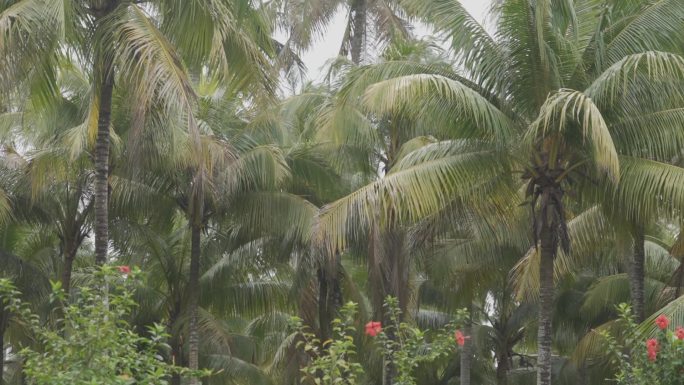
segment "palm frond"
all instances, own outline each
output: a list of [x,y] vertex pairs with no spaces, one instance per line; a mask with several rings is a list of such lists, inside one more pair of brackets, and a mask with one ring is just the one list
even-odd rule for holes
[[164,107],[169,117],[176,117],[178,112],[188,120],[187,128],[196,135],[197,131],[197,124],[194,118],[194,108],[196,100],[196,96],[183,62],[171,43],[161,32],[147,13],[137,5],[133,4],[128,7],[117,7],[117,13],[111,16],[111,23],[112,45],[120,47],[121,51],[116,57],[120,60],[118,73],[126,74],[136,94],[143,95],[135,100],[142,101],[159,101]]
[[684,36],[684,32],[680,27],[681,18],[684,17],[684,4],[676,0],[663,0],[649,3],[645,10],[641,10],[637,14],[626,17],[627,24],[616,23],[619,29],[608,43],[605,49],[609,59],[615,62],[629,55],[642,51],[655,49],[664,51],[681,52],[681,40]]
[[[607,242],[611,244],[610,229],[608,221],[599,206],[594,206],[576,216],[568,222],[568,234],[572,247],[568,255],[560,250],[554,263],[554,276],[556,281],[567,275],[573,273],[582,262],[595,257],[598,247]],[[532,246],[511,271],[511,278],[518,298],[532,297],[537,298],[539,290],[539,260],[540,256],[538,248]]]
[[669,303],[654,313],[643,322],[639,327],[639,331],[647,335],[653,336],[657,334],[659,331],[658,327],[654,321],[660,315],[666,315],[670,320],[669,329],[674,331],[675,328],[680,325],[684,325],[684,296],[680,296]]
[[[436,121],[443,118],[442,125],[448,121],[465,122],[466,129],[471,128],[473,132],[464,132],[464,136],[474,136],[492,139],[503,142],[515,133],[514,125],[508,117],[480,94],[460,82],[444,76],[427,74],[417,74],[398,77],[376,83],[370,86],[366,91],[364,97],[364,103],[374,112],[381,114],[400,111],[404,113],[408,111],[419,117],[424,116],[432,117]],[[423,103],[414,103],[415,100],[423,100]]]
[[[317,219],[315,234],[317,241],[327,243],[333,250],[346,248],[349,236],[358,236],[368,229],[371,222],[375,221],[379,218],[383,221],[392,220],[384,216],[393,211],[394,220],[415,220],[435,212],[460,195],[479,196],[483,193],[482,188],[487,189],[487,181],[498,179],[503,171],[500,159],[501,154],[490,150],[483,151],[479,149],[462,153],[446,152],[436,144],[431,148],[432,152],[425,150],[421,156],[424,162],[397,167],[385,177],[358,190],[348,196],[326,206]],[[411,154],[403,160],[412,159]]]
[[620,210],[627,216],[639,220],[647,218],[658,212],[668,215],[672,215],[672,209],[679,213],[684,212],[684,191],[681,187],[684,182],[684,169],[675,165],[639,158],[620,156],[622,167],[621,181],[613,193],[613,204],[616,209]]
[[634,85],[635,81],[641,77],[647,81],[654,82],[665,80],[671,82],[684,79],[684,58],[676,54],[656,51],[649,51],[623,57],[600,75],[583,93],[597,102],[600,105],[611,106],[619,96],[624,94]]
[[572,129],[580,129],[579,135],[589,142],[591,158],[599,170],[603,172],[614,182],[620,181],[620,164],[610,131],[599,109],[588,95],[578,91],[568,90],[562,90],[549,97],[542,107],[536,121],[531,124],[526,134],[527,139],[536,139],[555,132],[568,135],[572,133]]
[[[590,288],[586,293],[584,301],[580,310],[583,315],[588,319],[592,319],[603,313],[612,313],[617,305],[621,303],[628,303],[630,299],[629,280],[627,274],[618,274],[599,278]],[[646,305],[649,310],[657,309],[658,304],[658,298],[665,286],[663,283],[652,279],[646,279],[645,290]]]
[[466,69],[471,72],[483,87],[488,89],[493,88],[505,82],[505,73],[501,70],[505,68],[505,56],[502,49],[484,27],[477,22],[473,16],[469,14],[462,4],[455,0],[405,0],[401,2],[410,13],[425,20],[434,26],[445,38],[449,39],[452,48]]

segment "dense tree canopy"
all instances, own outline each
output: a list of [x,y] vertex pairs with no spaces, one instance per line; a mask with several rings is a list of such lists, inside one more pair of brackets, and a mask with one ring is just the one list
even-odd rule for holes
[[[644,335],[655,334],[654,318],[666,314],[671,331],[684,323],[684,79],[684,1],[675,0],[493,0],[486,28],[457,0],[3,0],[0,9],[0,275],[13,281],[37,323],[31,327],[10,307],[0,309],[0,384],[32,383],[24,374],[23,348],[41,352],[37,329],[59,341],[70,332],[62,318],[76,311],[98,265],[134,266],[138,281],[128,286],[124,327],[145,341],[151,329],[168,335],[168,348],[158,348],[160,360],[181,367],[162,380],[172,384],[309,384],[324,379],[326,355],[344,352],[338,362],[351,361],[356,384],[407,385],[401,351],[441,352],[410,367],[412,380],[421,385],[605,384],[626,371],[605,353],[619,343],[607,336],[625,326],[624,302],[631,304],[634,325]],[[292,72],[306,70],[299,56],[322,38],[333,17],[342,11],[347,17],[339,58],[332,58],[322,82],[301,81],[292,92]],[[461,322],[455,350],[432,338],[456,322]],[[433,37],[417,37],[414,26],[431,29]],[[405,333],[414,337],[416,346],[403,345]],[[305,343],[308,338],[321,341],[320,349]],[[200,378],[198,369],[209,369],[214,374]],[[51,288],[65,291],[57,301]],[[345,340],[328,345],[341,334]]]

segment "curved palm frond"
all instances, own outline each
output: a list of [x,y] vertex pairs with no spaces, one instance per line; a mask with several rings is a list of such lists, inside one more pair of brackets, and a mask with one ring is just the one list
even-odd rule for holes
[[595,100],[600,105],[610,106],[615,100],[632,86],[637,78],[642,77],[651,82],[662,80],[672,81],[684,79],[684,58],[676,54],[656,51],[648,51],[623,57],[597,77],[583,93]]
[[663,0],[649,3],[646,8],[635,14],[625,18],[627,24],[616,23],[619,29],[609,41],[605,48],[606,55],[611,61],[615,62],[625,57],[640,51],[657,49],[666,51],[681,52],[680,42],[684,35],[680,23],[681,19],[684,15],[684,4],[676,0]]
[[[597,251],[597,247],[606,242],[611,242],[610,232],[611,228],[607,219],[599,206],[594,206],[571,219],[568,223],[568,233],[572,247],[570,253],[559,252],[554,263],[554,276],[556,280],[574,272],[579,264],[595,256]],[[512,270],[511,277],[518,298],[524,298],[528,297],[537,298],[539,291],[539,265],[540,253],[536,247],[531,247]]]
[[652,336],[656,335],[659,331],[657,324],[653,321],[660,315],[665,315],[671,320],[669,327],[672,331],[679,325],[684,325],[684,296],[675,299],[654,313],[639,325],[639,331],[647,335]]
[[575,126],[569,123],[568,119],[577,124],[581,137],[590,142],[592,160],[599,170],[603,171],[613,182],[619,181],[620,175],[619,171],[620,165],[611,134],[600,110],[588,96],[582,92],[570,90],[561,90],[549,97],[541,109],[537,120],[531,124],[526,134],[528,139],[535,139],[554,132],[563,133],[571,131]]
[[137,5],[133,4],[127,7],[118,7],[113,15],[109,16],[110,24],[108,32],[112,35],[106,35],[111,41],[111,46],[120,47],[121,52],[117,56],[119,63],[119,73],[126,74],[126,78],[135,94],[140,95],[134,99],[145,104],[141,108],[148,108],[150,102],[156,100],[163,105],[168,116],[174,117],[180,114],[187,119],[187,129],[196,136],[198,128],[194,116],[196,95],[188,76],[182,60],[169,40],[165,37],[145,11]]
[[[445,119],[436,126],[450,126],[449,122],[455,120],[471,123],[473,132],[466,132],[464,136],[476,136],[493,139],[502,143],[513,136],[515,129],[513,124],[508,117],[479,93],[460,82],[440,75],[416,74],[417,75],[401,76],[379,82],[369,86],[364,95],[364,102],[371,111],[383,114],[400,111],[409,111],[417,116],[429,117],[437,121]],[[423,100],[423,103],[413,103],[418,99]],[[471,127],[465,125],[466,129]]]
[[473,16],[469,14],[461,3],[455,0],[404,0],[403,2],[408,12],[431,23],[444,37],[449,39],[453,50],[460,59],[465,68],[476,76],[480,84],[487,89],[494,88],[505,81],[504,63],[505,59],[502,49],[484,27],[477,22]]
[[623,211],[627,216],[640,220],[647,218],[658,212],[668,216],[678,213],[684,212],[684,192],[682,188],[684,181],[684,169],[678,166],[646,159],[625,156],[621,156],[620,161],[622,165],[621,181],[612,194],[614,207]]
[[[580,312],[589,319],[596,317],[602,313],[611,313],[619,303],[626,303],[630,301],[629,280],[627,274],[618,274],[599,278],[590,288],[586,293]],[[659,300],[659,295],[666,286],[662,282],[651,279],[646,279],[645,286],[645,293],[646,303],[649,310],[655,310],[660,305]]]
[[[378,219],[382,221],[403,220],[412,221],[435,212],[444,207],[458,196],[467,195],[472,198],[483,197],[483,190],[488,188],[487,182],[498,179],[504,171],[501,159],[502,154],[492,150],[484,150],[479,149],[460,153],[445,151],[436,144],[431,146],[431,152],[420,149],[422,162],[410,165],[406,159],[412,159],[412,153],[404,158],[405,164],[394,168],[392,172],[383,178],[365,186],[344,198],[325,206],[317,219],[314,232],[317,241],[326,243],[333,249],[345,249],[348,244],[347,236],[355,237],[362,234],[369,228],[370,224]],[[389,212],[394,212],[394,218],[377,217]]]

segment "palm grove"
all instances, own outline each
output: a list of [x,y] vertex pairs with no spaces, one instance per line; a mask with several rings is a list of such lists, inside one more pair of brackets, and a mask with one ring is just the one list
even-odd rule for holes
[[[49,292],[51,280],[73,295],[85,279],[84,267],[106,264],[139,266],[145,277],[133,296],[139,304],[130,321],[139,332],[156,321],[166,326],[170,348],[163,359],[191,369],[208,368],[215,372],[205,379],[172,377],[171,384],[301,384],[301,369],[310,361],[287,322],[296,315],[323,341],[331,337],[333,321],[345,301],[359,303],[358,322],[390,322],[382,304],[387,296],[397,298],[403,321],[427,330],[442,327],[463,307],[469,311],[465,349],[414,369],[419,384],[603,384],[616,373],[597,331],[616,328],[616,304],[629,302],[639,323],[667,313],[675,325],[684,325],[684,239],[679,237],[684,197],[684,5],[681,0],[500,0],[491,5],[492,28],[485,28],[456,0],[208,0],[7,0],[0,2],[1,267],[48,327],[59,329]],[[300,83],[304,69],[298,55],[319,39],[336,13],[345,12],[347,23],[339,57],[330,61],[324,81]],[[9,311],[0,312],[3,382],[23,382],[17,347],[32,343],[21,321]],[[395,384],[391,362],[377,352],[371,339],[361,333],[355,338],[365,384]],[[433,27],[435,39],[418,39],[412,30],[415,22]]]

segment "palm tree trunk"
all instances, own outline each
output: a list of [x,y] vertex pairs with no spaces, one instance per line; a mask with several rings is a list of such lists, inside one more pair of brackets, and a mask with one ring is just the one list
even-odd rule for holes
[[331,318],[329,302],[329,294],[328,275],[324,264],[327,262],[322,262],[317,272],[318,281],[319,285],[318,304],[319,332],[319,337],[321,341],[326,341],[330,339],[332,335],[331,322]]
[[554,229],[549,225],[543,225],[540,232],[541,254],[539,273],[540,285],[539,289],[540,293],[538,328],[538,336],[537,385],[551,385],[552,356],[551,348],[552,340],[552,323],[554,292],[554,260],[557,246],[554,237]]
[[581,363],[579,367],[578,368],[578,376],[577,385],[589,385],[590,383],[589,373],[587,369],[587,365],[585,363]]
[[473,310],[472,302],[469,307],[469,315],[465,322],[463,329],[463,333],[471,338],[466,339],[461,352],[460,361],[460,380],[459,385],[471,385],[471,371],[473,348],[472,328]]
[[4,306],[0,306],[0,384],[4,384],[6,383],[4,379],[5,357],[4,335],[7,327],[6,316]]
[[[384,357],[383,361],[383,372],[382,385],[394,385],[394,380],[397,375],[397,369],[392,356],[393,352],[388,352],[388,354]],[[386,328],[385,331],[387,338],[392,341],[395,341],[397,337],[395,332],[395,328],[399,326],[395,324],[393,328]],[[383,325],[388,325],[392,322],[388,316],[383,321]]]
[[2,349],[0,352],[0,384],[2,385],[6,384],[6,382],[4,378],[5,358],[4,336],[4,327],[3,329],[0,333],[0,346]]
[[62,288],[66,294],[69,294],[70,288],[71,279],[73,267],[73,263],[75,258],[78,247],[75,241],[66,241],[64,249],[64,262],[62,274],[61,279]]
[[99,99],[98,128],[95,149],[95,202],[94,206],[95,212],[95,263],[101,266],[107,262],[108,235],[108,206],[109,186],[108,182],[109,174],[109,153],[110,143],[109,139],[110,133],[111,113],[113,88],[114,84],[113,63],[105,57],[102,70]]
[[[182,340],[182,330],[177,326],[181,313],[181,300],[177,299],[174,303],[169,312],[168,328],[168,332],[171,337],[169,344],[171,348],[171,364],[178,366],[184,366]],[[170,385],[181,385],[182,381],[181,375],[178,373],[173,373],[170,380]]]
[[367,28],[367,5],[366,0],[356,0],[352,6],[353,16],[353,34],[351,44],[351,54],[352,62],[357,65],[361,63],[363,54],[365,50],[365,43]]
[[317,271],[318,286],[319,290],[318,297],[318,316],[320,335],[320,340],[325,341],[332,338],[332,322],[342,305],[342,295],[340,279],[341,265],[341,256],[339,252],[335,252],[333,258],[324,257]]
[[[382,277],[383,301],[388,296],[395,297],[398,301],[399,309],[400,313],[397,320],[393,321],[388,314],[384,314],[383,324],[393,327],[385,329],[387,338],[395,342],[397,338],[396,331],[406,315],[408,307],[409,297],[409,269],[404,246],[405,244],[405,233],[401,229],[391,226],[380,232],[380,240],[382,249],[383,259],[380,269],[380,273]],[[385,359],[385,367],[383,379],[383,385],[393,385],[397,374],[397,368],[392,355],[388,355]],[[379,303],[380,309],[384,309],[382,303]]]
[[645,317],[644,303],[645,299],[645,270],[644,266],[645,262],[645,247],[644,245],[645,237],[643,229],[639,228],[634,234],[633,255],[629,269],[629,281],[632,310],[636,321],[640,323],[644,321]]
[[508,377],[509,365],[510,359],[509,361],[508,353],[503,350],[506,348],[500,347],[501,351],[498,353],[497,360],[496,375],[497,385],[508,385]]
[[[180,360],[182,353],[182,348],[179,344],[175,343],[171,345],[171,353],[174,360],[173,364],[178,366],[182,366],[182,360]],[[170,385],[181,385],[182,381],[181,374],[174,372],[171,377],[170,381]]]
[[341,255],[340,251],[336,251],[335,256],[333,273],[330,292],[331,297],[330,302],[333,308],[333,313],[331,314],[336,314],[343,305],[344,300],[342,290],[342,277],[343,271]]
[[[191,221],[191,250],[189,284],[188,286],[189,300],[188,304],[189,308],[188,347],[188,366],[190,370],[195,371],[199,369],[199,332],[198,317],[199,295],[199,275],[201,251],[200,247],[201,235],[201,220],[194,215]],[[191,375],[190,382],[191,385],[199,385],[201,381],[196,377]]]

